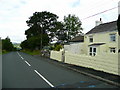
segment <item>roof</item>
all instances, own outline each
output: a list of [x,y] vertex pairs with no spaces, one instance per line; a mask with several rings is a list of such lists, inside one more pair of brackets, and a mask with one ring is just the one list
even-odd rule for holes
[[80,36],[82,35],[78,36],[74,38],[71,40],[69,41],[72,42],[84,42],[84,36]]
[[106,43],[96,43],[89,45],[90,46],[97,46],[105,44]]
[[101,24],[95,27],[85,34],[99,33],[100,32],[112,31],[117,30],[117,21],[113,21],[111,22],[106,23],[102,24]]

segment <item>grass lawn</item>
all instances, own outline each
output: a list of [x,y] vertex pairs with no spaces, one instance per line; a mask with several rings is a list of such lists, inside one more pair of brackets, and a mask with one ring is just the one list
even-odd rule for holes
[[26,50],[22,50],[20,51],[31,55],[41,55],[40,50],[32,50],[34,51]]

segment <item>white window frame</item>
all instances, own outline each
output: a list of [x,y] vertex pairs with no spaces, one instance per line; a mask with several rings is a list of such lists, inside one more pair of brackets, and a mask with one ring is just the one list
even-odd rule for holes
[[116,34],[110,34],[110,42],[116,42]]
[[[92,56],[96,56],[97,54],[97,47],[93,46],[90,46],[89,49],[89,55]],[[91,51],[90,49],[91,47]],[[95,50],[95,51],[94,52],[94,50]]]
[[116,53],[116,48],[114,47],[110,47],[110,53]]

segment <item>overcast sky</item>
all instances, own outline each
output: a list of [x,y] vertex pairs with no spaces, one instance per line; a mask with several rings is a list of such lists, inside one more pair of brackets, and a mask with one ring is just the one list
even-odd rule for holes
[[95,26],[95,21],[98,20],[100,19],[98,18],[102,18],[103,23],[117,20],[118,16],[118,8],[113,9],[101,14],[85,19],[87,17],[104,11],[118,6],[118,1],[120,1],[120,0],[0,0],[0,37],[5,38],[8,36],[9,36],[12,42],[16,42],[20,43],[22,41],[26,39],[24,33],[28,28],[26,22],[30,16],[32,16],[34,12],[48,11],[55,14],[59,16],[59,21],[63,21],[64,16],[66,16],[69,14],[74,14],[79,17],[79,18],[82,22],[83,32],[85,33],[87,32]]

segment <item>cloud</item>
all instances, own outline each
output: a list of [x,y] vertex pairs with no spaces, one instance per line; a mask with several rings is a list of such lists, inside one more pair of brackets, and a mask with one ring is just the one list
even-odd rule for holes
[[[69,14],[74,14],[80,18],[81,19],[85,18],[89,16],[103,11],[114,7],[117,6],[118,0],[103,0],[105,1],[97,0],[1,0],[0,3],[1,8],[0,9],[0,37],[11,36],[9,37],[13,40],[11,41],[16,41],[18,40],[19,42],[26,38],[25,37],[24,33],[27,28],[28,28],[26,22],[30,16],[32,16],[34,12],[48,11],[53,13],[59,16],[59,20],[62,21],[63,21],[64,16],[66,16]],[[107,22],[112,21],[117,19],[117,9],[115,9],[108,12],[92,17],[85,20],[82,20],[82,27],[85,29],[82,31],[86,32],[88,31],[95,26],[95,21],[98,20],[100,19],[98,18],[102,18],[103,22]],[[20,39],[17,39],[18,38]]]

